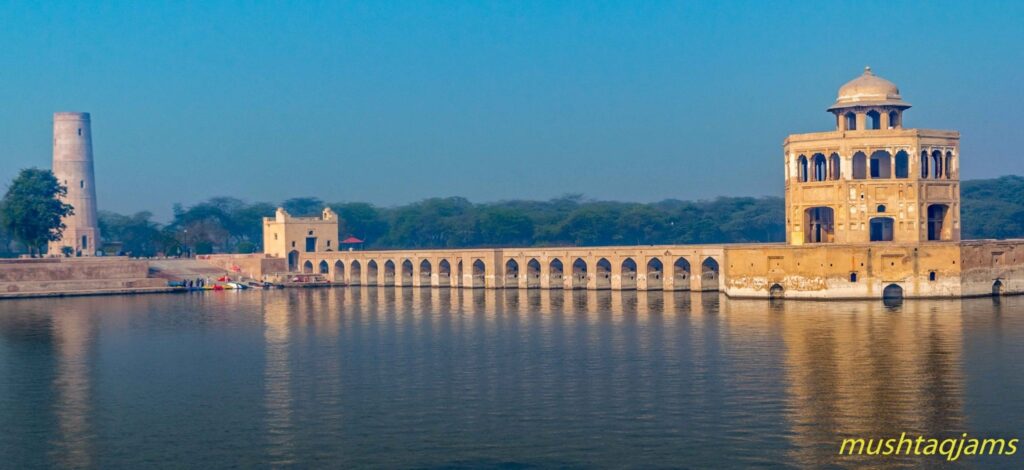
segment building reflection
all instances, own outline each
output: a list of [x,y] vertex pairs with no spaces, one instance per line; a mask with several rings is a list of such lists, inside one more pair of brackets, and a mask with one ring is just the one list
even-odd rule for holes
[[90,391],[91,355],[98,327],[96,320],[88,311],[75,308],[70,302],[59,314],[51,317],[51,325],[57,361],[53,387],[55,394],[53,409],[57,427],[57,436],[51,451],[51,459],[60,467],[79,468],[92,466],[94,456],[91,443],[93,432],[89,418],[92,410]]
[[770,316],[762,315],[767,303],[724,299],[722,309],[732,322],[743,322],[748,318],[758,318],[769,323],[761,326],[777,330],[784,345],[784,367],[786,391],[786,417],[791,429],[791,459],[804,467],[834,460],[843,437],[886,438],[900,435],[949,436],[965,431],[961,303],[957,301],[907,302],[895,309],[882,306],[876,302],[784,302],[770,306]]
[[301,325],[309,318],[305,315],[313,311],[309,306],[309,298],[298,298],[292,306],[288,296],[266,296],[262,306],[265,348],[264,389],[264,424],[266,431],[267,451],[271,465],[287,465],[295,462],[295,447],[294,426],[292,413],[293,401],[291,389],[290,346],[292,326],[292,310]]

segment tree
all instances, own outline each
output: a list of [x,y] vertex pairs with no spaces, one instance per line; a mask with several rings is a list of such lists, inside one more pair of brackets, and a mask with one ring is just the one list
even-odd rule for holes
[[27,247],[31,255],[42,253],[42,249],[48,242],[60,240],[66,227],[62,222],[62,218],[73,214],[73,207],[58,198],[67,195],[67,188],[59,183],[50,170],[43,170],[36,168],[22,169],[12,182],[0,205],[0,223],[10,235]]

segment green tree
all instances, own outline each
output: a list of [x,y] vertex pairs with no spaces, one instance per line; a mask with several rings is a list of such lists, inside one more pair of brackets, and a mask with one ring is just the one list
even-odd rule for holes
[[287,200],[282,203],[282,207],[291,215],[297,217],[319,216],[326,205],[321,199],[313,197],[300,197],[298,198],[292,198]]
[[73,214],[72,206],[63,202],[58,198],[67,195],[67,188],[59,184],[51,171],[34,168],[22,169],[12,182],[0,204],[0,223],[11,236],[25,245],[33,256],[40,252],[48,242],[60,240],[66,227],[62,222],[62,218]]

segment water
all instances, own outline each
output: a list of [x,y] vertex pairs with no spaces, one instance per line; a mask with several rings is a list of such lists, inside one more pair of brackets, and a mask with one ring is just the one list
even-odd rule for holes
[[[908,302],[890,309],[879,301],[842,303],[741,301],[710,294],[643,292],[482,291],[340,288],[3,301],[0,309],[0,466],[18,468],[53,466],[109,468],[171,466],[199,468],[279,465],[345,467],[631,467],[636,468],[777,465],[812,467],[820,465],[921,464],[920,460],[836,457],[840,436],[889,437],[903,432],[939,437],[967,432],[980,437],[1017,437],[1023,416],[1024,298]],[[1015,466],[1019,456],[962,460],[963,464]]]

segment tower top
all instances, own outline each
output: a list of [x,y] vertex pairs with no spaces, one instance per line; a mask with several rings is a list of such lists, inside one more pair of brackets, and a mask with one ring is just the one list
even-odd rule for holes
[[903,101],[897,86],[892,82],[874,74],[868,65],[864,70],[863,74],[845,84],[838,90],[836,102],[828,108],[828,112],[836,112],[847,108],[862,107],[886,107],[904,109],[910,108],[911,104]]
[[86,112],[55,112],[53,117],[55,121],[71,120],[76,121],[90,121],[90,113]]

